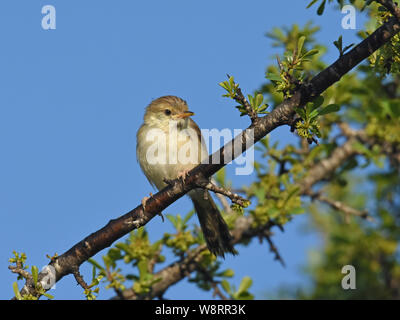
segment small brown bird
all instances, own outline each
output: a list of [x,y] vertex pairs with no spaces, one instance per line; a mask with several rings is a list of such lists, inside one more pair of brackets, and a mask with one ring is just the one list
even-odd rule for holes
[[[164,179],[172,180],[180,177],[184,179],[186,174],[208,156],[207,150],[199,128],[195,122],[190,118],[194,113],[188,110],[187,103],[179,97],[173,96],[163,96],[151,102],[146,109],[144,117],[144,122],[137,133],[137,145],[136,149],[138,161],[142,170],[151,184],[160,190],[166,186]],[[231,243],[232,239],[227,226],[210,194],[201,189],[193,189],[188,194],[192,200],[200,222],[201,228],[209,250],[214,254],[224,257],[224,253],[228,252],[233,254],[237,253]]]

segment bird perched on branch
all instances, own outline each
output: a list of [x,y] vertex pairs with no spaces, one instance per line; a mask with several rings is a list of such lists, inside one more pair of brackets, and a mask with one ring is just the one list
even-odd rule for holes
[[[144,117],[144,122],[137,133],[137,145],[136,149],[138,161],[142,170],[151,184],[160,190],[167,186],[165,181],[180,178],[185,179],[186,174],[208,156],[207,150],[199,128],[195,122],[190,118],[194,113],[188,110],[187,103],[179,97],[173,96],[163,96],[153,101],[147,106]],[[227,225],[208,191],[198,188],[191,190],[188,194],[193,202],[208,249],[214,254],[224,257],[224,253],[237,254],[231,243],[232,239]],[[145,208],[145,198],[142,202]]]

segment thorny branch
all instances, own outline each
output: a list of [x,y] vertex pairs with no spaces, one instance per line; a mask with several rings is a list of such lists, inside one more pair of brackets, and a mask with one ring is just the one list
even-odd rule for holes
[[78,268],[77,268],[72,272],[75,278],[75,279],[80,286],[84,289],[88,289],[90,288],[89,286],[84,280],[81,274],[80,273]]
[[[290,124],[295,114],[295,108],[303,105],[319,95],[352,69],[387,42],[400,31],[400,23],[395,17],[391,19],[358,45],[342,56],[334,63],[314,77],[308,84],[300,87],[291,98],[284,101],[267,115],[257,119],[245,130],[232,141],[217,151],[222,161],[218,164],[212,164],[213,155],[210,156],[209,164],[201,164],[189,172],[184,182],[180,179],[174,180],[172,184],[160,191],[148,200],[146,204],[146,212],[141,204],[124,215],[112,220],[104,227],[88,236],[48,264],[56,270],[56,282],[68,274],[72,274],[80,265],[91,257],[131,231],[145,225],[156,215],[196,186],[195,182],[201,177],[210,177],[229,162],[223,160],[225,154],[233,155],[234,159],[277,127]],[[205,246],[199,246],[181,262],[170,265],[169,268],[159,272],[163,280],[153,286],[159,297],[171,285],[180,280],[183,274],[188,273],[194,270],[199,251],[205,250]],[[348,158],[356,153],[351,148],[351,144],[346,144],[331,154],[338,160],[325,161],[320,167],[315,170],[316,174],[309,175],[301,189],[303,193],[307,190],[316,182],[326,177],[326,171],[333,169],[341,163],[341,159]],[[243,237],[252,236],[250,218],[238,217],[233,235],[236,243]],[[27,283],[21,291],[21,295],[30,294],[37,295],[33,287]],[[39,275],[39,282],[46,276],[42,271]],[[250,141],[249,137],[254,137]]]
[[373,219],[368,213],[368,211],[364,210],[359,210],[355,209],[344,203],[330,198],[326,196],[325,196],[319,192],[314,192],[316,193],[309,193],[310,196],[312,200],[316,199],[327,204],[334,209],[343,212],[345,215],[346,221],[348,222],[351,215],[360,217],[369,221],[373,221]]
[[285,262],[279,251],[277,247],[272,240],[271,237],[273,235],[271,231],[269,230],[263,230],[263,234],[260,236],[260,241],[262,241],[261,239],[264,238],[266,239],[269,245],[270,249],[270,250],[273,254],[274,252],[275,260],[280,262],[283,267],[287,267],[286,266]]
[[8,267],[10,271],[19,275],[25,279],[27,280],[31,280],[32,278],[31,274],[27,271],[22,268],[21,264],[17,262],[17,265],[15,266],[10,266]]
[[252,122],[253,123],[255,123],[257,121],[258,117],[257,113],[252,107],[245,97],[244,96],[240,88],[238,86],[236,93],[235,97],[234,95],[234,100],[236,101],[243,106],[244,106]]
[[195,186],[209,190],[217,194],[221,194],[229,198],[232,202],[237,204],[243,207],[247,207],[249,201],[235,193],[234,193],[229,190],[225,188],[220,187],[215,184],[207,179],[200,179],[195,182]]

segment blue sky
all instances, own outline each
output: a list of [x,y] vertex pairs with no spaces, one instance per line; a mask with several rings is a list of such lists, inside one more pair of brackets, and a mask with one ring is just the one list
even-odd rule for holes
[[[331,47],[325,59],[330,63],[338,56],[332,43],[342,33],[345,43],[356,42],[355,30],[342,30],[340,11],[329,10],[322,18],[315,15],[316,8],[305,10],[309,0],[255,1],[222,0],[218,1],[116,1],[2,0],[0,4],[0,36],[2,47],[0,54],[0,215],[2,220],[0,231],[0,300],[12,297],[12,282],[17,278],[6,269],[13,250],[27,253],[29,265],[44,266],[47,262],[46,254],[62,253],[89,234],[104,226],[108,221],[136,207],[142,198],[153,190],[140,170],[135,157],[136,132],[142,121],[144,107],[153,99],[166,94],[178,95],[188,101],[189,106],[196,114],[194,119],[201,128],[246,128],[249,119],[239,117],[232,102],[221,96],[223,92],[218,83],[226,78],[226,74],[234,75],[244,91],[251,94],[265,81],[264,72],[277,50],[264,35],[275,26],[303,25],[311,19],[323,29],[317,35],[321,42]],[[304,215],[288,225],[284,234],[278,231],[274,239],[288,265],[285,269],[275,261],[266,244],[260,245],[256,240],[248,248],[239,248],[240,256],[227,258],[223,266],[237,271],[233,282],[237,284],[243,276],[250,275],[254,281],[252,292],[259,298],[279,285],[305,283],[299,268],[307,260],[307,250],[319,244],[315,234],[305,235],[299,231],[307,219]],[[58,300],[83,298],[82,290],[69,275],[60,281],[51,292]],[[169,289],[165,296],[174,299],[192,299],[211,298],[211,294],[201,291],[185,281]],[[41,7],[49,4],[56,8],[57,30],[43,30],[41,26]],[[169,225],[156,217],[146,227],[152,239],[157,239],[166,231],[173,231]],[[286,127],[273,132],[271,139],[284,144],[295,139]],[[192,207],[188,199],[181,199],[163,213],[185,213]],[[229,176],[238,187],[251,181],[252,177]],[[101,289],[100,298],[109,298],[114,292]],[[90,268],[83,264],[82,271],[89,282]],[[362,28],[361,15],[356,28]]]

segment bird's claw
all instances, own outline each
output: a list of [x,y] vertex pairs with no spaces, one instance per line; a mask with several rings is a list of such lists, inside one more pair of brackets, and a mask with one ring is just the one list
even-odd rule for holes
[[145,209],[146,205],[146,203],[152,196],[153,198],[153,195],[150,191],[149,196],[150,197],[146,197],[146,196],[141,200],[141,204],[142,204],[144,210],[147,210]]
[[144,210],[146,210],[146,204],[147,200],[151,197],[147,197],[145,196],[141,201],[141,203],[143,207]]
[[[146,203],[152,196],[153,198],[153,194],[151,192],[149,193],[150,197],[146,197],[146,196],[141,200],[141,204],[142,204],[144,212],[146,209]],[[156,214],[159,215],[162,219],[163,223],[165,221],[164,217],[162,213],[162,212]]]
[[187,169],[180,171],[178,174],[177,178],[182,180],[184,184],[185,182],[185,180],[190,170],[191,169]]

